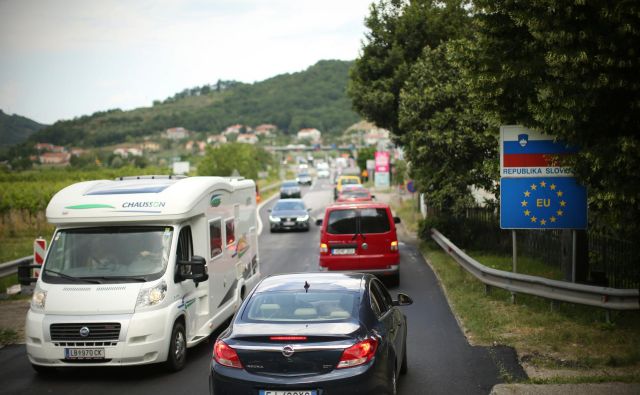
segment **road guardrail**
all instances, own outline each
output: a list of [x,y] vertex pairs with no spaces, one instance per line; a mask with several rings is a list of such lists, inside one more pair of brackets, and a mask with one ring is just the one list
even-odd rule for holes
[[8,276],[17,273],[17,269],[19,265],[24,264],[32,264],[33,260],[33,256],[28,256],[0,264],[0,278]]
[[466,270],[487,286],[501,288],[511,292],[533,295],[553,300],[599,307],[609,310],[640,310],[640,289],[620,289],[580,284],[548,279],[540,277],[504,271],[486,267],[468,255],[435,229],[431,229],[431,237],[440,247]]

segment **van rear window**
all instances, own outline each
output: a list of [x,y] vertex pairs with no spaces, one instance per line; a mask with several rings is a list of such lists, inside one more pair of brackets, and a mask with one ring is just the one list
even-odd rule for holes
[[352,209],[348,210],[335,210],[330,212],[327,229],[327,232],[331,234],[356,234],[356,211]]
[[390,231],[390,225],[386,209],[382,208],[367,208],[360,210],[360,224],[361,228],[360,231],[365,234],[370,233],[384,233]]
[[358,232],[357,223],[359,219],[360,225],[360,233],[366,234],[375,233],[382,233],[389,232],[391,228],[386,209],[382,208],[366,208],[358,210],[359,218],[355,209],[339,210],[335,210],[330,213],[327,228],[327,232],[331,234],[354,234]]

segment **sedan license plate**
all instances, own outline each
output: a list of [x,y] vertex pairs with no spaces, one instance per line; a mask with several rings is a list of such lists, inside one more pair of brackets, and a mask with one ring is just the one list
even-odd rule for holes
[[65,359],[105,359],[105,348],[65,348]]
[[284,223],[283,221],[283,226],[294,226],[295,223],[291,221],[285,221]]
[[335,248],[333,249],[332,250],[332,254],[335,255],[351,255],[355,254],[355,248]]
[[317,391],[315,390],[260,390],[258,395],[317,395]]

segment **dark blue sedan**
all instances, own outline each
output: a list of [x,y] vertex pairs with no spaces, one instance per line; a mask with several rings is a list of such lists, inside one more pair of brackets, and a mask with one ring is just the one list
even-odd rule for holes
[[210,393],[217,395],[231,394],[274,395],[396,394],[398,376],[407,371],[406,339],[407,329],[406,318],[397,306],[408,305],[413,302],[407,295],[399,294],[397,300],[393,300],[383,284],[372,275],[357,273],[300,273],[271,276],[261,281],[243,303],[229,326],[215,342],[210,375]]

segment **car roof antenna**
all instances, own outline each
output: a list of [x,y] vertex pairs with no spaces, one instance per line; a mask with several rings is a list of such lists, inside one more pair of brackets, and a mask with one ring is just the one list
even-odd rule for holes
[[310,288],[310,284],[306,281],[305,282],[305,286],[304,284],[305,292],[306,293],[308,293],[308,289]]

